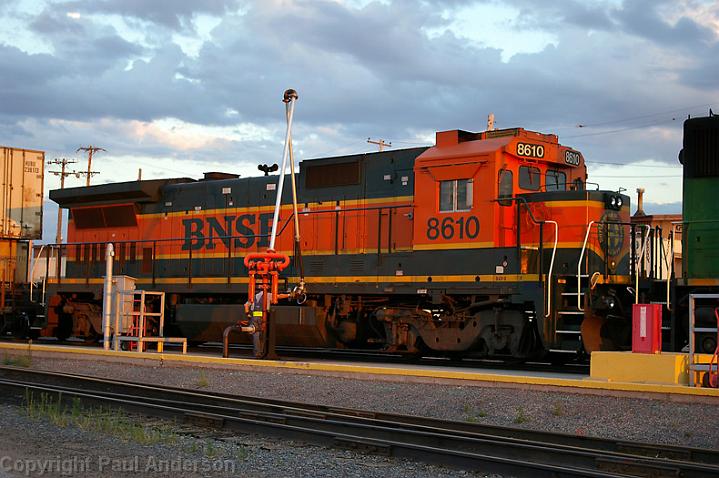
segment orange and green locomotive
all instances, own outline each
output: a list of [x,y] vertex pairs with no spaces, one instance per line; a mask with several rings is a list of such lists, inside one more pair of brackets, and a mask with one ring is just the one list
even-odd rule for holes
[[[458,130],[438,132],[434,146],[301,161],[298,179],[300,250],[294,240],[291,193],[284,192],[276,250],[293,258],[283,277],[289,287],[303,275],[309,296],[303,304],[288,302],[274,307],[279,345],[385,350],[389,352],[459,356],[541,357],[551,353],[569,357],[599,349],[615,350],[629,347],[636,257],[627,195],[602,190],[588,182],[584,157],[579,151],[560,144],[555,136],[517,128],[473,133]],[[243,257],[267,249],[279,175],[243,178],[230,174],[208,172],[202,180],[183,178],[137,181],[51,191],[50,198],[70,211],[68,243],[58,246],[66,260],[66,276],[49,281],[46,335],[92,337],[100,332],[105,245],[114,244],[115,274],[131,276],[139,289],[166,292],[166,329],[193,342],[221,341],[222,330],[242,318],[248,279]]]

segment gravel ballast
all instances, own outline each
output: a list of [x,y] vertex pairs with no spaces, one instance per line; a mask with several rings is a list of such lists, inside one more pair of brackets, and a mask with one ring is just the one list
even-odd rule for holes
[[[422,478],[462,476],[483,477],[496,475],[473,473],[374,455],[361,455],[353,451],[328,449],[298,442],[248,435],[228,437],[179,435],[173,443],[142,444],[103,433],[80,428],[72,425],[58,426],[46,417],[30,418],[24,407],[0,404],[0,478],[27,476],[60,477],[67,476],[100,476],[112,478],[139,477],[241,477],[256,478],[295,477],[356,477],[385,478],[389,476],[403,478]],[[142,417],[132,417],[139,422]]]
[[153,366],[84,359],[33,356],[32,368],[76,373],[192,389],[197,389],[345,407],[456,420],[637,441],[719,449],[719,428],[706,425],[710,417],[719,416],[719,399],[712,403],[676,403],[668,400],[575,393],[566,390],[544,391],[528,388],[503,388],[495,386],[412,383],[344,378],[269,368],[259,371],[206,368],[193,364],[181,366]]
[[[719,416],[719,402],[679,403],[664,399],[607,396],[571,392],[569,388],[552,391],[523,388],[504,388],[497,386],[415,383],[397,381],[348,378],[269,368],[259,370],[208,368],[193,364],[158,366],[156,362],[123,363],[87,358],[81,359],[64,356],[33,356],[30,366],[35,369],[76,373],[136,382],[151,383],[197,390],[204,390],[361,409],[541,430],[635,441],[717,449],[719,445],[719,429],[709,425],[711,417]],[[381,457],[365,457],[341,450],[333,450],[253,436],[256,442],[271,445],[249,445],[251,459],[242,462],[241,475],[246,476],[412,476],[456,476],[456,471]],[[261,454],[268,447],[273,453]]]

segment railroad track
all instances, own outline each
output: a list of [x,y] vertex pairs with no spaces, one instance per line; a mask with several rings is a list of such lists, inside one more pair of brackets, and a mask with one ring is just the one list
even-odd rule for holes
[[486,472],[535,477],[719,477],[719,451],[695,448],[637,443],[427,418],[365,411],[252,397],[195,391],[145,384],[132,383],[63,373],[37,371],[13,367],[0,367],[0,388],[5,399],[22,401],[28,393],[47,394],[64,403],[79,399],[84,406],[110,406],[141,414],[169,418],[228,432],[253,433],[283,437],[329,446],[347,448]]

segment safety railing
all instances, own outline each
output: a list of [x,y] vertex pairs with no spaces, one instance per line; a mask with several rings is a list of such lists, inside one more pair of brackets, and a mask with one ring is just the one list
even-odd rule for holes
[[[154,287],[159,279],[174,278],[184,278],[190,286],[197,277],[224,277],[229,285],[233,278],[247,275],[241,260],[249,253],[265,250],[269,244],[270,232],[257,234],[219,234],[205,224],[201,235],[194,230],[184,237],[114,241],[116,273],[150,280]],[[337,205],[331,209],[302,209],[299,213],[303,221],[314,221],[330,234],[314,234],[314,240],[322,242],[312,248],[336,255],[343,253],[374,253],[378,255],[411,248],[411,235],[404,240],[400,233],[408,226],[400,220],[409,221],[413,207],[411,203],[401,204],[343,208]],[[107,245],[103,242],[73,242],[47,245],[58,257],[65,257],[67,277],[75,279],[82,278],[88,285],[91,278],[102,277],[104,268],[104,256]],[[294,218],[291,214],[281,225],[278,235],[278,248],[294,256],[289,233]],[[52,281],[62,283],[65,279],[57,270],[57,274],[49,274],[50,265],[48,260],[45,266]],[[362,228],[365,236],[348,241],[346,236],[356,233],[358,228]],[[304,224],[304,231],[311,230],[311,224]],[[368,238],[376,236],[376,244]],[[187,216],[192,219],[203,216]],[[295,263],[295,270],[301,265]]]
[[[719,347],[709,363],[696,363],[696,334],[701,333],[717,334],[719,340],[719,294],[689,294],[689,340],[688,363],[689,386],[695,387],[697,383],[698,374],[704,372],[710,377],[719,375],[718,365],[716,359]],[[697,301],[710,301],[713,314],[716,319],[717,327],[697,327],[696,320]]]
[[[609,256],[610,230],[612,226],[630,229],[629,264],[629,274],[635,285],[634,290],[635,300],[638,304],[639,296],[639,278],[646,275],[645,259],[647,252],[656,249],[650,244],[649,237],[651,227],[646,225],[615,221],[590,221],[587,225],[579,257],[576,276],[577,284],[577,309],[583,312],[582,297],[582,279],[586,277],[599,280],[600,276],[604,274],[605,280],[609,273]],[[592,233],[593,227],[602,227],[602,233],[597,229],[597,239],[603,238],[600,242],[604,258],[602,262],[603,271],[595,269],[590,276],[589,263],[585,258]],[[646,228],[646,232],[637,239],[637,229]]]

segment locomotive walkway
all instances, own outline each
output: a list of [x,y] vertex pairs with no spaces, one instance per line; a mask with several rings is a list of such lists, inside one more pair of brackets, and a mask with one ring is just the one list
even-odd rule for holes
[[687,401],[708,400],[713,404],[719,397],[719,389],[715,389],[651,383],[634,383],[593,379],[585,374],[519,370],[492,370],[462,367],[400,363],[373,363],[318,359],[298,360],[258,360],[250,358],[221,358],[219,351],[214,350],[210,353],[190,353],[185,355],[167,350],[163,353],[127,351],[105,351],[97,347],[0,342],[0,355],[48,357],[64,357],[81,360],[152,364],[158,366],[223,368],[230,369],[283,371],[290,373],[308,373],[379,380],[431,383],[460,383],[464,385],[472,385],[566,390],[576,393],[588,393],[606,395],[635,395],[675,401]]

